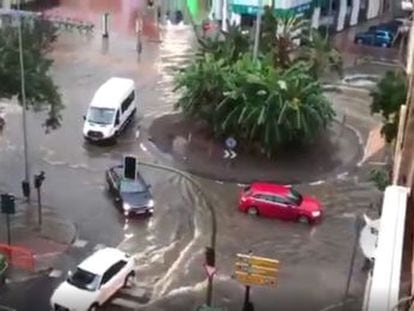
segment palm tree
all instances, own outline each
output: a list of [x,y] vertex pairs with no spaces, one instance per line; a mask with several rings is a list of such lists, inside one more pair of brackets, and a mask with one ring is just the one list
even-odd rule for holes
[[300,50],[298,58],[310,62],[311,66],[311,72],[315,78],[321,78],[325,74],[332,69],[342,76],[342,59],[341,55],[338,50],[334,48],[331,41],[330,41],[328,33],[324,35],[320,32],[312,28],[308,37],[303,37],[304,41],[301,49]]

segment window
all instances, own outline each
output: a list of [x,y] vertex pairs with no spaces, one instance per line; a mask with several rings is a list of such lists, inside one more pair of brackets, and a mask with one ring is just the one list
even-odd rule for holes
[[115,112],[115,110],[113,109],[90,107],[88,111],[87,120],[88,122],[100,124],[112,124]]
[[135,92],[133,91],[123,102],[121,106],[121,110],[123,114],[129,107],[130,105],[134,100],[135,98]]
[[104,284],[106,283],[114,277],[127,263],[126,261],[123,260],[119,261],[110,267],[104,274],[102,280],[102,284]]
[[74,274],[70,276],[67,280],[68,283],[78,288],[93,291],[97,289],[99,282],[99,277],[96,275],[87,271],[77,268],[77,269]]
[[272,196],[272,200],[274,203],[283,204],[287,204],[286,200],[284,198],[277,196]]
[[291,188],[287,195],[287,197],[288,201],[289,201],[295,205],[300,206],[303,200],[303,198],[301,194],[297,191],[295,189]]
[[136,180],[122,179],[120,183],[120,192],[123,193],[138,193],[146,191],[147,189],[146,185],[138,180]]

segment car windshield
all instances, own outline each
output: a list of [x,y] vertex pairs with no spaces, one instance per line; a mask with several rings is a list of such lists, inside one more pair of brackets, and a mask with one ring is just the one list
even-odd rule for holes
[[115,111],[114,109],[92,107],[91,107],[90,106],[88,113],[87,120],[90,122],[100,124],[112,124],[114,119]]
[[145,184],[137,180],[133,180],[123,179],[120,184],[120,192],[123,193],[133,193],[142,192],[146,191],[146,187]]
[[91,291],[95,291],[98,287],[100,278],[99,277],[99,276],[84,270],[77,268],[77,269],[67,280],[68,283],[78,288],[87,290]]
[[295,189],[291,188],[287,196],[288,200],[295,204],[295,205],[300,206],[303,200],[303,198],[301,194],[297,191]]

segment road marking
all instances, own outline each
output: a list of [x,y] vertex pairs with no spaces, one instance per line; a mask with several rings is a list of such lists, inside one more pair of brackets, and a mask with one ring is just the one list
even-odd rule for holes
[[347,177],[349,173],[348,172],[344,172],[342,173],[341,173],[337,175],[337,179],[341,179],[342,180],[346,178],[346,175]]
[[143,151],[147,152],[148,150],[144,144],[142,143],[140,143],[140,147]]
[[248,184],[238,183],[237,186],[240,187],[244,188],[244,187],[248,186]]
[[88,243],[89,242],[85,240],[77,239],[73,244],[74,247],[80,248],[84,248]]
[[126,308],[133,309],[133,310],[137,309],[140,305],[139,303],[135,302],[122,298],[114,298],[110,303],[110,304],[115,305]]
[[215,180],[215,182],[219,184],[223,184],[224,182],[219,180]]
[[317,180],[319,181],[310,182],[309,185],[311,185],[311,186],[324,184],[326,181],[322,180]]
[[57,270],[56,269],[52,270],[49,274],[49,277],[54,278],[58,278],[62,276],[63,272],[61,270]]
[[135,134],[136,139],[139,139],[140,135],[140,131],[138,129]]

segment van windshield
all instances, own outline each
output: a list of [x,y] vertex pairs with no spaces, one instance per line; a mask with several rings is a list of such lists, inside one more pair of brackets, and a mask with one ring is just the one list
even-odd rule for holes
[[88,111],[87,120],[88,122],[100,124],[112,124],[113,122],[115,113],[115,109],[101,108],[94,107],[90,107]]

